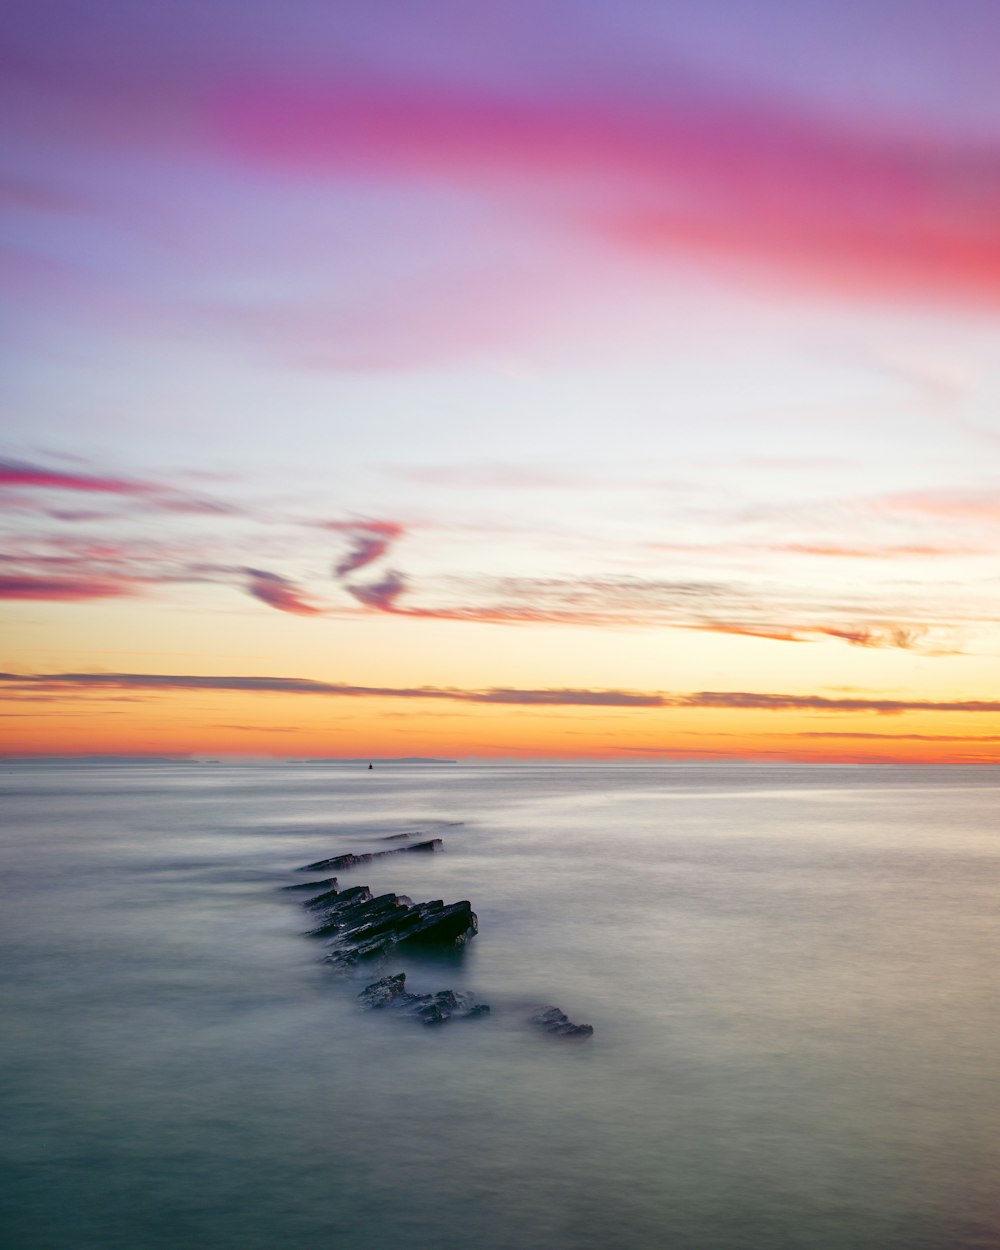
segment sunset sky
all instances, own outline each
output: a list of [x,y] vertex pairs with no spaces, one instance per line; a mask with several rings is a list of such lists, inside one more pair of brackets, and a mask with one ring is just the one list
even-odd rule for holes
[[994,0],[515,0],[499,5],[431,0],[13,0],[5,7],[0,156],[5,355],[0,473],[1,730],[4,753],[212,754],[1000,762],[1000,9]]

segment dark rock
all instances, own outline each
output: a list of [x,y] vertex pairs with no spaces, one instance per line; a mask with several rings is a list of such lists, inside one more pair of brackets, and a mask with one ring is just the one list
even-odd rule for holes
[[358,997],[364,1006],[371,1008],[381,1008],[386,1006],[401,995],[406,994],[405,987],[406,973],[400,973],[395,975],[385,977],[371,984],[359,993]]
[[353,918],[351,926],[344,929],[340,937],[345,943],[358,944],[366,943],[376,936],[383,935],[394,937],[399,926],[411,910],[393,895],[394,905],[381,907],[377,911],[366,908],[360,916]]
[[532,1023],[549,1034],[567,1037],[587,1038],[592,1036],[594,1031],[592,1025],[581,1025],[573,1024],[559,1008],[552,1006],[542,1007],[530,1017]]
[[[339,891],[337,879],[332,877],[283,888],[302,892],[320,890],[319,894],[303,900],[305,907],[316,914],[321,923],[309,935],[330,939],[330,948],[322,962],[345,973],[355,972],[360,964],[411,951],[415,953],[458,951],[478,932],[478,920],[467,899],[447,905],[440,899],[417,903],[407,896],[388,893],[375,897],[368,886],[358,886]],[[382,977],[366,986],[357,996],[362,1005],[371,1009],[388,1009],[433,1028],[455,1019],[474,1019],[490,1014],[489,1004],[477,1003],[472,995],[451,990],[417,994],[406,989],[406,974],[401,972]],[[593,1026],[573,1023],[559,1008],[549,1005],[538,1008],[530,1018],[535,1027],[554,1036],[583,1039],[593,1036]],[[390,850],[359,855],[347,854],[306,866],[308,870],[349,867],[394,854],[416,851],[433,852],[441,846],[440,839],[429,839]],[[406,841],[413,833],[387,836],[386,841]]]
[[491,1014],[491,1009],[489,1004],[475,1004],[462,1014],[461,1018],[470,1019]]
[[[366,885],[339,891],[335,877],[291,888],[321,890],[319,894],[303,900],[305,906],[320,922],[308,935],[330,940],[330,947],[322,962],[344,973],[351,973],[364,962],[383,959],[401,950],[426,952],[459,951],[478,930],[478,920],[468,900],[446,905],[441,899],[415,903],[408,896],[388,893],[375,897]],[[489,1005],[476,1002],[472,995],[451,990],[420,994],[407,991],[405,973],[396,973],[372,982],[357,996],[364,1006],[375,1009],[389,1008],[427,1026],[438,1026],[450,1020],[478,1018],[490,1014]],[[391,854],[412,851],[433,852],[441,846],[440,839],[429,839],[389,851],[357,856],[349,854],[308,866],[312,868],[351,866]]]
[[[366,885],[339,890],[337,877],[329,877],[283,888],[312,895],[302,901],[321,923],[309,935],[330,940],[330,948],[322,961],[343,973],[354,973],[359,965],[405,953],[435,953],[439,964],[444,952],[459,952],[478,931],[478,920],[468,899],[446,905],[441,898],[415,904],[409,896],[387,893],[376,897]],[[451,990],[415,994],[406,988],[406,973],[400,972],[372,981],[356,997],[368,1009],[390,1010],[429,1027],[437,1027],[455,1019],[474,1019],[490,1014],[489,1004],[477,1003],[472,995]],[[438,837],[410,843],[416,833],[386,835],[381,841],[406,843],[388,850],[357,854],[348,853],[308,865],[301,871],[343,870],[393,855],[412,852],[434,852],[443,845]],[[529,1018],[538,1029],[553,1036],[582,1039],[590,1038],[595,1030],[589,1024],[574,1024],[557,1006],[540,1006]]]
[[305,900],[304,905],[311,910],[332,910],[345,907],[358,901],[372,898],[370,889],[366,886],[352,887],[342,891],[336,890],[328,891],[311,899]]
[[435,994],[417,994],[407,991],[405,987],[406,977],[405,972],[382,978],[368,986],[357,995],[363,1006],[374,1009],[389,1008],[407,1015],[428,1026],[439,1025],[451,1019],[474,1018],[489,1014],[489,1005],[475,1003],[472,995],[449,990],[440,991]]
[[334,869],[340,871],[366,863],[376,856],[372,854],[357,855],[348,853],[301,867],[298,871],[317,871]]
[[414,997],[425,1001],[414,1003],[410,1010],[410,1014],[426,1026],[434,1026],[450,1020],[478,1018],[490,1014],[489,1004],[476,1004],[472,995],[448,990],[432,995],[422,995]]
[[298,871],[321,871],[325,870],[342,871],[385,857],[413,852],[433,852],[442,848],[442,839],[434,838],[428,840],[399,847],[390,850],[357,854],[347,853],[304,866]]
[[367,887],[358,887],[358,900],[348,903],[339,902],[348,892],[335,897],[332,905],[327,905],[322,924],[310,931],[310,936],[334,938],[338,948],[331,963],[353,963],[353,956],[366,958],[383,953],[389,945],[426,949],[454,948],[463,945],[477,930],[477,919],[467,901],[445,906],[442,900],[414,904],[405,896],[390,894],[372,898]]
[[337,878],[331,877],[323,880],[300,883],[281,887],[283,891],[303,892],[314,891],[324,891],[328,892],[337,890],[338,884]]
[[354,901],[327,907],[320,928],[311,932],[315,935],[332,934],[346,934],[357,930],[361,941],[361,931],[387,917],[396,914],[401,918],[409,912],[408,908],[393,893],[373,898],[367,887],[361,887],[363,893]]
[[[397,939],[399,947],[434,947],[463,945],[478,932],[478,921],[469,901],[465,900],[446,906],[438,900],[431,904],[417,906],[405,918],[404,927]],[[414,911],[419,912],[415,923],[410,920]]]

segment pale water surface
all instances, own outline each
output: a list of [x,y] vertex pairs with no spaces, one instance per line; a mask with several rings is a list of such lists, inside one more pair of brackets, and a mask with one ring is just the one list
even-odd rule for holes
[[[1000,777],[995,769],[706,766],[435,766],[193,765],[57,767],[9,763],[1,766],[2,862],[3,1246],[15,1250],[262,1250],[266,1248],[556,1250],[968,1250],[1000,1247],[1000,1008],[997,989],[1000,964]],[[430,1029],[356,1008],[348,987],[319,965],[302,906],[280,890],[298,865],[410,829],[444,838],[443,855],[396,857],[345,873],[340,883],[474,904],[481,930],[462,961],[409,970],[415,989],[470,988],[494,1006],[492,1017]],[[596,1029],[592,1041],[576,1044],[535,1034],[523,1018],[533,1003],[552,1003]]]

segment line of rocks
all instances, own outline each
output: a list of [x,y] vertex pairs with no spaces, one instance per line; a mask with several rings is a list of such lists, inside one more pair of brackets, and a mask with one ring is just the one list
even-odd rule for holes
[[[408,853],[432,853],[441,849],[443,844],[438,837],[390,850],[357,854],[344,854],[303,866],[299,871],[340,871],[390,856]],[[409,835],[394,835],[393,841],[397,837],[409,837]]]
[[[285,886],[284,891],[312,894],[303,903],[320,922],[306,935],[330,942],[330,949],[322,961],[347,974],[366,963],[383,963],[395,953],[447,951],[462,948],[478,931],[478,919],[468,899],[446,905],[443,900],[415,903],[409,896],[390,893],[374,896],[368,885],[341,889],[336,876]],[[438,1025],[452,1019],[477,1018],[490,1014],[490,1007],[469,994],[450,990],[420,994],[407,990],[404,971],[371,982],[356,997],[368,1009],[387,1009],[429,1025]],[[434,838],[388,851],[334,856],[305,866],[299,871],[342,871],[378,859],[412,851],[430,853],[442,848],[442,840]],[[538,1009],[529,1019],[538,1029],[556,1036],[583,1038],[593,1036],[593,1026],[573,1024],[558,1007],[546,1006]],[[406,833],[383,840],[397,840],[412,836]]]
[[375,897],[366,885],[345,890],[331,889],[306,902],[306,906],[320,915],[320,924],[309,932],[309,936],[330,939],[334,946],[324,961],[346,967],[353,967],[363,960],[382,958],[392,950],[451,948],[463,945],[478,931],[478,920],[467,899],[446,906],[442,899],[416,904],[407,896],[388,893]]
[[426,1025],[435,1025],[450,1019],[474,1018],[490,1014],[491,1009],[488,1004],[476,1003],[474,996],[450,990],[420,994],[407,991],[405,971],[383,978],[367,986],[357,997],[363,1005],[372,1009],[389,1009],[409,1015]]

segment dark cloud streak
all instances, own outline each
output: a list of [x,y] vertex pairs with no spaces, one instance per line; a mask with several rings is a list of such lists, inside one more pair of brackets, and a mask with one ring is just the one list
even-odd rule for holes
[[0,673],[0,684],[16,695],[42,692],[56,694],[74,690],[213,690],[227,692],[302,694],[328,697],[425,699],[499,705],[564,706],[786,711],[855,712],[898,715],[909,711],[993,714],[1000,712],[1000,700],[965,700],[943,701],[878,699],[854,697],[834,698],[817,695],[797,695],[760,692],[724,692],[704,691],[685,694],[654,692],[560,688],[550,689],[494,688],[479,691],[445,687],[375,687],[288,677],[69,672],[27,675]]
[[379,520],[365,521],[323,522],[321,528],[345,534],[352,544],[348,554],[333,567],[334,576],[341,578],[377,560],[387,553],[394,541],[401,537],[405,531],[403,526],[396,522]]
[[0,576],[0,600],[19,600],[65,602],[81,602],[89,600],[130,595],[136,593],[136,586],[124,580],[105,580],[62,578],[50,578],[26,576]]
[[321,613],[322,609],[309,603],[301,597],[301,593],[294,583],[280,575],[253,568],[244,569],[248,579],[247,590],[255,598],[281,611],[299,615],[316,615]]

